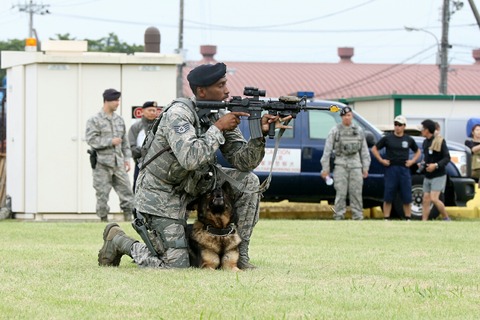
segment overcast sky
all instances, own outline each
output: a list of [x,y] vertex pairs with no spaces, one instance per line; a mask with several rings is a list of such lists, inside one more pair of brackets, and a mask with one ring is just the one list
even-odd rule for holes
[[[437,41],[441,41],[441,7],[444,0],[255,0],[230,1],[226,0],[184,0],[184,46],[187,60],[200,60],[199,46],[207,44],[217,46],[216,60],[223,61],[319,62],[338,62],[337,47],[355,47],[354,63],[435,63]],[[152,26],[157,27],[161,34],[161,53],[173,53],[178,47],[180,0],[33,0],[38,12],[48,10],[48,14],[34,14],[33,25],[41,41],[56,38],[56,34],[69,34],[79,40],[88,39],[99,39],[115,32],[121,41],[130,44],[143,45],[145,29]],[[450,64],[473,64],[472,49],[480,47],[480,30],[467,0],[463,0],[463,8],[452,14],[450,22],[449,41],[453,46],[449,53]],[[22,11],[31,0],[0,0],[0,40],[23,39],[29,35],[29,15]],[[427,31],[406,32],[404,26],[419,28]],[[474,1],[480,11],[480,0]]]

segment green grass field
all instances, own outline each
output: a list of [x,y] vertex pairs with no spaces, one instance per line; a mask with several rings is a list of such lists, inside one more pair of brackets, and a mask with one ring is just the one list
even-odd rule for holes
[[[8,221],[0,221],[0,319],[478,319],[480,315],[480,221],[426,222],[387,221],[275,220],[261,220],[255,229],[251,245],[251,260],[259,269],[239,273],[193,269],[183,270],[140,269],[125,255],[119,268],[101,267],[97,266],[97,254],[102,242],[103,223],[69,223]],[[128,234],[139,238],[128,223],[120,223]]]

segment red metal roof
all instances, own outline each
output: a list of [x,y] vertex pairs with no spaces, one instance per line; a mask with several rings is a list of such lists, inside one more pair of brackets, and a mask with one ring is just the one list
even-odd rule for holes
[[[300,91],[313,91],[316,98],[331,99],[398,94],[429,95],[439,94],[439,66],[422,64],[362,64],[350,62],[330,63],[295,63],[263,62],[233,62],[223,61],[227,66],[227,78],[231,96],[235,95],[242,96],[244,86],[253,86],[266,90],[267,97],[276,97],[290,94]],[[450,71],[448,75],[448,94],[463,95],[480,95],[480,64],[472,64],[470,65],[450,65]],[[185,77],[191,69],[204,62],[199,62],[188,62],[184,69],[184,89],[185,96],[191,96],[192,94]]]

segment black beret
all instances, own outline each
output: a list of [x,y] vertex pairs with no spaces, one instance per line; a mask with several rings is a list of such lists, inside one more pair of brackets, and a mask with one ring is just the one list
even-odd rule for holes
[[106,89],[103,94],[103,97],[105,101],[112,101],[117,100],[120,98],[121,94],[122,93],[114,89]]
[[144,103],[142,107],[143,108],[153,107],[157,107],[157,102],[153,101],[148,101]]
[[349,107],[347,106],[343,108],[342,109],[340,113],[341,116],[343,116],[349,112],[352,112],[352,109]]
[[209,86],[215,83],[223,77],[225,76],[226,72],[226,65],[223,63],[218,63],[216,64],[205,64],[198,66],[189,72],[187,79],[189,81],[190,87],[204,87]]

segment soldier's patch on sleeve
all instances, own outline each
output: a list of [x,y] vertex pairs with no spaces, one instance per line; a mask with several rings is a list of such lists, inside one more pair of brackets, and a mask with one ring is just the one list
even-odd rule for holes
[[176,133],[181,134],[185,133],[186,132],[190,129],[190,124],[188,123],[184,123],[186,124],[174,126],[174,129]]

